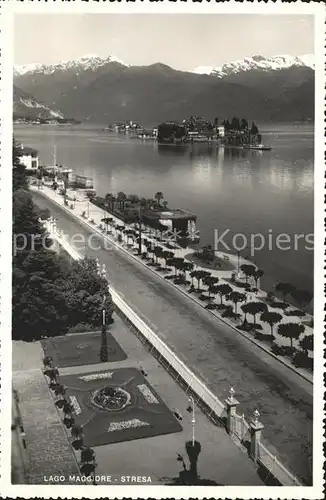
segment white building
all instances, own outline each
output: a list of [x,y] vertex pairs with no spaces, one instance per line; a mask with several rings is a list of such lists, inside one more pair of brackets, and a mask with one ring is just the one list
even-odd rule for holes
[[31,170],[36,171],[39,167],[39,158],[38,153],[35,149],[21,145],[17,153],[20,159],[20,163],[26,167],[26,170]]
[[219,137],[224,137],[225,135],[225,127],[223,126],[218,126],[217,129]]

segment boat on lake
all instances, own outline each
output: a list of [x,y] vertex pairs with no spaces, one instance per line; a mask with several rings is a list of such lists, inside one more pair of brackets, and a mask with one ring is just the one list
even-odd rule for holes
[[256,145],[245,145],[244,144],[243,149],[253,150],[266,151],[271,151],[272,148],[270,146],[266,146],[262,144],[258,144]]

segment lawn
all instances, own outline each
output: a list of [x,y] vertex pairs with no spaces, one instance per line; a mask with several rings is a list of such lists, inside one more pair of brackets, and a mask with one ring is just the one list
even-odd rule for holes
[[[180,432],[182,427],[160,397],[150,385],[140,371],[135,368],[123,368],[119,369],[102,371],[97,373],[86,373],[63,376],[59,378],[66,388],[68,396],[75,409],[75,423],[83,427],[84,441],[85,446],[98,446],[112,443],[149,437],[159,435]],[[118,399],[117,406],[111,404],[112,398],[108,399],[106,404],[102,394],[109,387],[120,392],[121,400]],[[104,408],[105,404],[110,405],[110,409]]]
[[[50,338],[41,341],[45,356],[52,356],[55,365],[59,368],[63,367],[78,366],[101,363],[100,357],[101,337],[101,332],[93,332],[95,333],[75,334]],[[121,347],[109,332],[107,332],[108,358],[108,362],[121,361],[127,358],[127,356]]]
[[235,266],[229,261],[228,260],[216,257],[213,260],[209,261],[205,261],[202,259],[196,256],[195,253],[190,253],[185,255],[185,259],[186,259],[191,262],[198,266],[213,270],[226,271],[230,271],[235,269]]

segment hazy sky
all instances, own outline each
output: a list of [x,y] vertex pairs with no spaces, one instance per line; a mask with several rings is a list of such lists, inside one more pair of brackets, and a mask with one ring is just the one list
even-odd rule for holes
[[75,59],[87,54],[94,54],[105,57],[111,54],[132,65],[146,65],[156,62],[162,62],[178,69],[190,70],[200,65],[217,66],[227,62],[258,54],[269,56],[284,54],[299,55],[314,52],[314,23],[313,16],[271,15],[171,14],[133,14],[39,15],[25,15],[16,15],[15,22],[15,33],[14,60],[15,64],[39,63],[55,63],[64,60]]

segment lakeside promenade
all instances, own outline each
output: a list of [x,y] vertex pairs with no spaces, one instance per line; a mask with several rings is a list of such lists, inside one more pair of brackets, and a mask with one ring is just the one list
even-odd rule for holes
[[[250,416],[257,407],[260,411],[262,420],[265,425],[264,438],[275,446],[283,463],[289,466],[299,477],[308,478],[311,472],[310,463],[312,424],[312,388],[310,384],[266,354],[245,339],[236,335],[233,329],[209,313],[156,276],[147,268],[114,247],[110,251],[102,249],[97,251],[88,250],[88,254],[98,258],[107,265],[108,277],[114,287],[138,313],[179,355],[205,382],[219,398],[224,398],[230,385],[234,386],[241,404],[240,410]],[[53,216],[58,219],[58,226],[68,235],[80,233],[86,236],[93,232],[72,216],[36,191],[35,200],[41,208],[49,207]],[[98,234],[99,244],[103,238]],[[270,443],[269,449],[274,450]]]

